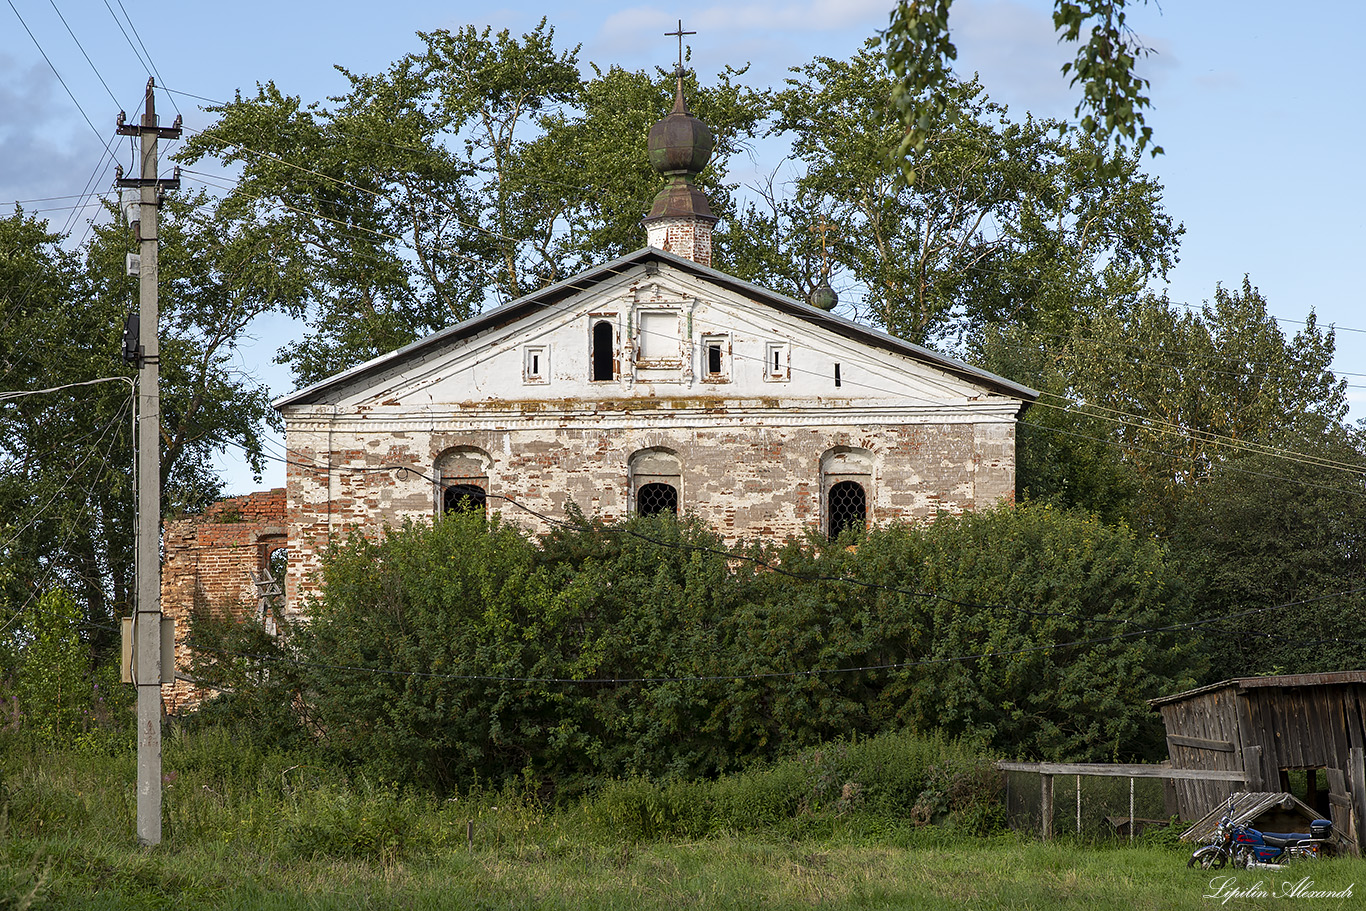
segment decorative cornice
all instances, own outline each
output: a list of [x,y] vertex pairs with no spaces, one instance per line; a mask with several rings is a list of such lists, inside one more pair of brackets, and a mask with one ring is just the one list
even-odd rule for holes
[[1003,401],[960,407],[907,408],[903,406],[840,408],[836,415],[828,407],[792,408],[735,407],[725,410],[660,408],[645,410],[544,410],[524,411],[510,408],[484,412],[451,412],[373,411],[362,414],[310,414],[295,410],[287,424],[289,432],[315,433],[328,431],[369,436],[391,432],[508,432],[558,430],[738,429],[827,427],[835,431],[854,427],[940,424],[959,425],[986,424],[1013,424],[1019,407],[1015,402]]

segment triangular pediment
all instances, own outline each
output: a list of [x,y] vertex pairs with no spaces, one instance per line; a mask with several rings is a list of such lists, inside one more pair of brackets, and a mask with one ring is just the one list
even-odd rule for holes
[[645,249],[511,303],[279,400],[275,406],[285,412],[314,405],[339,409],[460,410],[514,406],[539,409],[629,406],[649,400],[705,409],[708,402],[764,402],[767,406],[959,408],[989,401],[1018,407],[1036,398],[1033,390],[661,251]]

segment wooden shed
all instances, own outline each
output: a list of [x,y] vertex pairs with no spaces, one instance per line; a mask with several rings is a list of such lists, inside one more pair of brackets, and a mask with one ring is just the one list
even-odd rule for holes
[[[1316,811],[1333,820],[1335,831],[1346,839],[1354,853],[1366,840],[1362,826],[1366,819],[1366,670],[1327,673],[1239,678],[1150,701],[1163,715],[1172,768],[1242,770],[1247,775],[1246,790],[1294,793]],[[1178,811],[1183,818],[1195,820],[1224,803],[1234,785],[1224,781],[1176,780]],[[1292,788],[1291,773],[1304,772],[1302,783]]]

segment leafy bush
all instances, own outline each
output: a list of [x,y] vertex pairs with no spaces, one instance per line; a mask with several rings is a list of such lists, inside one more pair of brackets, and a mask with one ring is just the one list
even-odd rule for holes
[[346,791],[323,790],[311,792],[306,798],[305,806],[298,808],[284,824],[282,840],[287,851],[303,856],[365,857],[393,862],[416,842],[427,807],[420,800],[401,798],[393,789],[376,789],[365,787],[357,794]]
[[70,594],[58,588],[41,595],[14,637],[13,665],[0,680],[0,693],[5,717],[0,723],[39,746],[76,745],[99,753],[131,746],[133,730],[128,709],[134,694],[118,684],[117,665],[108,661],[96,667],[89,644],[82,635],[83,615]]
[[[855,753],[808,752],[818,745],[904,730],[966,738],[997,753],[1055,760],[1147,757],[1161,750],[1164,738],[1146,699],[1190,683],[1196,656],[1189,634],[1164,629],[1188,617],[1189,607],[1157,544],[1084,514],[1024,506],[868,531],[854,547],[815,539],[728,549],[709,528],[661,515],[614,525],[582,521],[537,541],[480,514],[451,515],[432,526],[410,522],[376,542],[357,535],[326,556],[323,594],[310,608],[311,623],[271,643],[250,644],[262,658],[238,666],[232,703],[257,708],[239,715],[312,732],[322,748],[372,779],[454,793],[474,782],[532,781],[541,796],[572,797],[614,780],[710,778],[789,757],[803,757],[812,774],[796,790],[754,793],[734,782],[711,797],[709,828],[718,812],[741,823],[767,812],[866,806],[923,822],[959,812],[959,791],[981,788],[969,767],[878,757],[875,737]],[[633,808],[639,830],[701,826],[687,791]],[[933,782],[904,778],[937,767]],[[306,725],[281,710],[307,708]],[[847,772],[848,754],[871,766]]]

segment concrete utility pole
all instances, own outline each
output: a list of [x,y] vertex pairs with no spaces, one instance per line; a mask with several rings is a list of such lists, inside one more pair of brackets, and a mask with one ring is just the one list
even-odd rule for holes
[[158,180],[158,139],[180,137],[180,117],[171,128],[159,128],[155,112],[153,80],[148,79],[141,125],[126,126],[121,111],[117,133],[141,137],[141,177],[116,180],[117,186],[140,188],[141,196],[135,237],[140,240],[138,378],[136,605],[133,625],[134,647],[134,681],[137,693],[138,755],[137,788],[137,834],[140,844],[151,846],[161,843],[162,790],[161,771],[162,724],[161,681],[160,532],[161,516],[158,306],[157,217],[161,190],[179,187],[179,178]]

